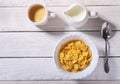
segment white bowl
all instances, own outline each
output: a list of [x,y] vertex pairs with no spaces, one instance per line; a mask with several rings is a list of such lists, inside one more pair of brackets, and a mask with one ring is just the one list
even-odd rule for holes
[[[54,60],[58,69],[60,70],[63,77],[63,78],[72,79],[82,79],[82,78],[87,76],[92,73],[92,72],[96,67],[98,63],[98,57],[99,59],[98,51],[96,47],[92,41],[87,37],[85,35],[81,34],[82,35],[72,35],[65,38],[61,41],[60,41],[55,50],[54,56]],[[88,45],[92,52],[92,57],[93,57],[89,66],[85,69],[81,71],[76,73],[70,72],[67,71],[62,68],[59,61],[58,54],[61,47],[61,45],[62,45],[72,40],[82,40],[83,41]]]

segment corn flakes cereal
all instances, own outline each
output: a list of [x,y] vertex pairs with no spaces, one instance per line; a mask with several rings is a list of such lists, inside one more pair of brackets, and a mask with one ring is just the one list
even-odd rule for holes
[[66,70],[70,72],[74,72],[75,73],[81,71],[89,66],[90,63],[92,59],[92,53],[90,49],[86,43],[80,40],[77,40],[69,42],[68,43],[64,45],[63,44],[59,53],[59,59],[61,66],[64,70]]

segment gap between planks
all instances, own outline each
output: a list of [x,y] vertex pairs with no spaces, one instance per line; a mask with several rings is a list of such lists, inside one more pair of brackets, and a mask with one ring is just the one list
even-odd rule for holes
[[[45,32],[100,32],[100,30],[65,30],[61,31],[0,31],[0,33],[25,33],[30,32],[28,33],[38,32],[42,32],[40,33]],[[112,32],[120,32],[120,30],[116,30],[112,29]]]
[[[84,6],[91,7],[96,7],[94,6],[98,7],[102,6],[107,7],[116,6],[120,6],[120,5],[86,5]],[[23,8],[28,6],[0,6],[0,8],[19,8],[23,7]],[[52,6],[46,6],[49,7],[68,7],[70,5],[57,5],[59,6],[55,5],[57,6],[54,5]]]
[[58,80],[54,81],[50,80],[52,81],[45,80],[47,81],[0,81],[0,84],[62,84],[60,83],[65,84],[119,84],[120,82],[119,80],[117,81],[112,80],[114,81],[95,81],[97,80],[93,81],[85,81],[87,80],[83,81],[56,81]]
[[[10,58],[10,59],[17,58],[46,58],[50,59],[54,57],[50,56],[49,56],[47,57],[48,56],[44,57],[37,57],[39,56],[30,57],[28,56],[24,57],[20,56],[22,57],[18,56],[20,57],[15,57],[9,56],[11,57],[4,56],[6,57],[0,57],[0,59],[4,59],[7,58],[5,59]],[[109,56],[109,58],[120,58],[120,56]],[[99,58],[105,58],[105,56],[99,56]]]

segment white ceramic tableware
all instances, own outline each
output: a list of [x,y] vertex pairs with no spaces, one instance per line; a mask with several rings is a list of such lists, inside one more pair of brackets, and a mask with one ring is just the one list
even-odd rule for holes
[[[96,67],[98,63],[98,57],[99,59],[98,51],[95,45],[91,40],[92,39],[90,39],[84,35],[82,34],[78,35],[72,35],[67,37],[60,41],[55,50],[54,57],[54,59],[56,66],[61,73],[63,78],[70,79],[81,79],[87,76],[93,72],[93,71]],[[67,71],[62,68],[60,64],[58,54],[60,49],[62,45],[71,41],[73,40],[82,40],[83,41],[88,45],[92,52],[92,60],[89,66],[85,69],[81,71],[76,73],[70,72]]]
[[83,4],[79,3],[75,3],[71,5],[64,11],[64,16],[67,23],[72,26],[76,27],[80,27],[84,25],[87,21],[89,18],[98,18],[98,16],[96,12],[94,11],[88,11],[87,9]]
[[[35,25],[45,25],[47,22],[49,18],[55,18],[55,13],[51,12],[49,12],[45,4],[36,2],[31,4],[27,7],[27,17],[28,21]],[[34,7],[34,6],[38,6],[37,5],[41,6],[45,8],[46,14],[43,20],[39,22],[34,22],[30,20],[29,13],[30,9]]]

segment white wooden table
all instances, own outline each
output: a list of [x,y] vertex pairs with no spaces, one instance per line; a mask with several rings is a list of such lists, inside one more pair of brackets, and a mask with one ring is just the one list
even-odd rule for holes
[[[0,0],[0,76],[1,84],[19,84],[17,83],[26,84],[37,84],[41,83],[48,84],[62,84],[60,83],[67,84],[79,84],[83,83],[88,84],[104,84],[108,83],[113,84],[119,84],[120,82],[120,28],[120,0]],[[61,75],[57,69],[53,60],[54,51],[56,46],[60,40],[69,35],[74,34],[78,34],[81,32],[83,33],[93,40],[97,47],[98,48],[100,57],[99,62],[97,67],[93,73],[87,77],[81,80],[72,80],[68,78],[67,79],[61,76]],[[68,26],[64,19],[62,14],[65,8],[66,8],[71,4],[76,2],[80,2],[86,5],[88,9],[88,10],[92,10],[97,11],[100,17],[101,18],[95,19],[90,19],[87,23],[86,25],[81,28],[78,29]],[[35,1],[45,3],[47,6],[49,11],[54,12],[56,13],[57,17],[53,19],[49,19],[49,21],[46,25],[38,27],[35,26],[28,22],[26,18],[26,9],[27,5]],[[100,33],[100,29],[101,25],[104,21],[108,21],[108,22],[112,23],[113,27],[112,28],[114,35],[110,40],[110,62],[109,60],[110,67],[110,71],[107,75],[104,71],[103,66],[103,61],[105,54],[104,50],[105,46],[104,40],[101,38]]]

